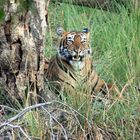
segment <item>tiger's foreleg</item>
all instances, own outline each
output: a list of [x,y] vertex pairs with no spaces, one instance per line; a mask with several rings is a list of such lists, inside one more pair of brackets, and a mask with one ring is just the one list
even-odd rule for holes
[[91,91],[91,96],[96,99],[100,101],[104,100],[108,99],[106,100],[111,100],[115,94],[116,97],[116,95],[120,95],[120,92],[117,86],[115,85],[117,84],[107,84],[104,80],[99,77],[95,71],[93,71],[90,76],[89,79],[89,84],[91,88],[90,87]]

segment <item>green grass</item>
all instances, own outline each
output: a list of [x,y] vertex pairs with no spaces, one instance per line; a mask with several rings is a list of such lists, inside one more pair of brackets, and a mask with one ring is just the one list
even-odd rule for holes
[[[118,13],[99,10],[92,8],[71,5],[59,3],[54,3],[56,4],[50,3],[48,13],[49,11],[49,27],[47,31],[47,37],[45,54],[47,58],[51,58],[56,52],[59,45],[59,40],[60,38],[56,35],[55,30],[57,26],[61,26],[69,31],[74,30],[82,31],[83,28],[88,27],[90,30],[90,42],[93,52],[93,56],[94,67],[99,75],[107,82],[114,82],[118,85],[119,89],[123,91],[122,94],[123,94],[122,98],[118,98],[114,96],[112,101],[109,106],[103,106],[95,103],[91,104],[88,97],[82,96],[83,92],[81,88],[77,89],[79,94],[75,95],[68,95],[65,98],[65,93],[62,93],[64,96],[60,102],[62,108],[57,107],[50,111],[50,115],[46,110],[49,108],[43,108],[30,111],[26,113],[12,124],[17,124],[22,127],[27,134],[32,138],[40,139],[45,140],[45,137],[49,137],[46,133],[52,132],[54,119],[53,117],[59,114],[54,114],[55,110],[61,110],[68,114],[67,120],[69,119],[68,125],[68,129],[72,129],[72,132],[77,130],[80,128],[82,130],[87,128],[87,122],[92,122],[93,119],[95,125],[102,127],[100,128],[110,129],[114,132],[118,140],[132,140],[139,139],[140,135],[139,133],[140,131],[139,125],[140,121],[140,109],[139,105],[140,101],[140,93],[137,89],[140,84],[140,62],[139,64],[140,56],[140,16],[139,11],[132,10],[132,13],[129,13],[127,8],[123,7],[119,7],[119,11]],[[21,132],[14,130],[12,135],[21,135]],[[31,106],[28,103],[28,99],[26,97],[24,107]],[[0,95],[0,101],[3,103],[4,96]],[[58,127],[62,132],[62,128],[58,122],[56,127]],[[13,116],[18,112],[11,111]],[[20,105],[17,105],[18,110],[22,108]],[[77,119],[73,122],[72,118]],[[8,116],[8,118],[12,116]],[[85,119],[86,117],[88,121]]]
[[92,111],[95,116],[95,122],[100,125],[109,126],[113,129],[116,134],[118,139],[125,140],[139,139],[140,134],[138,133],[140,130],[138,125],[140,120],[138,116],[140,115],[138,112],[139,108],[140,99],[140,95],[137,89],[140,84],[139,82],[140,78],[140,62],[139,64],[140,56],[140,39],[139,41],[140,27],[140,19],[139,11],[133,11],[130,14],[127,9],[123,7],[120,8],[120,13],[112,13],[105,11],[95,9],[86,7],[75,6],[66,4],[60,4],[56,3],[54,4],[50,4],[49,11],[49,28],[50,32],[48,33],[46,47],[46,56],[51,57],[56,51],[57,47],[59,47],[59,39],[55,33],[55,28],[59,25],[65,28],[65,30],[76,30],[81,31],[85,27],[90,28],[90,43],[93,50],[93,61],[95,64],[95,68],[98,73],[101,77],[107,81],[113,81],[119,86],[120,90],[125,89],[123,93],[123,99],[114,99],[112,104],[107,108],[102,109],[98,109],[96,105],[92,107],[85,103],[83,106],[83,100],[78,100],[74,97],[68,97],[67,103],[77,109],[81,107],[80,113],[86,116],[85,108],[89,107],[89,110],[93,109]]

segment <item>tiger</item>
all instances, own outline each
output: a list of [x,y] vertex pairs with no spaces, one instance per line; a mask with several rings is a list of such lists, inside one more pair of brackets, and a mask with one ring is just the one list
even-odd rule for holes
[[90,32],[88,28],[85,28],[81,31],[65,31],[62,27],[58,27],[56,31],[57,33],[60,37],[60,42],[58,46],[57,53],[52,57],[50,61],[47,69],[46,76],[47,80],[53,85],[52,87],[57,94],[61,91],[65,91],[67,93],[72,94],[70,93],[75,93],[77,88],[80,87],[80,88],[84,88],[84,92],[89,94],[91,95],[95,95],[101,92],[106,96],[113,87],[113,84],[108,84],[98,75],[94,69],[93,65],[92,54],[92,49],[90,45]]

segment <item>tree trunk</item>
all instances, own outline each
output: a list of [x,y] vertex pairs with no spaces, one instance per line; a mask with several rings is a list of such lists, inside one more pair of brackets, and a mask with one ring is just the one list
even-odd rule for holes
[[22,100],[26,98],[30,98],[32,102],[36,102],[37,96],[41,96],[44,91],[44,61],[45,39],[45,34],[47,26],[47,9],[49,1],[41,0],[31,0],[33,1],[28,0],[24,1],[10,0],[6,3],[4,10],[5,10],[5,19],[4,24],[0,26],[0,83],[2,87],[3,87],[13,100],[18,99]]

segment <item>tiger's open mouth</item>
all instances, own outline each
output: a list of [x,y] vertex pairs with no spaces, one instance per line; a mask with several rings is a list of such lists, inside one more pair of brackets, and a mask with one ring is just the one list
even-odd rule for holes
[[82,55],[83,56],[75,55],[73,56],[72,57],[72,61],[83,61],[84,56]]

